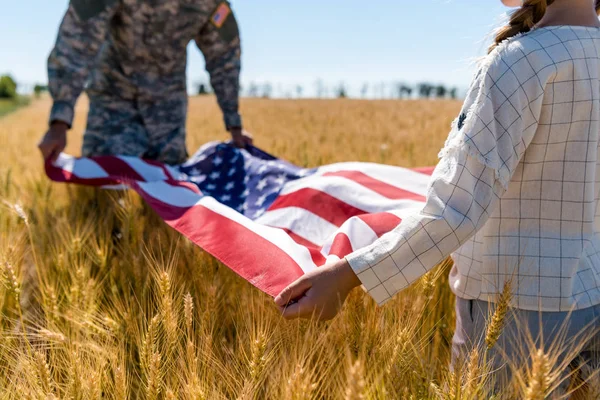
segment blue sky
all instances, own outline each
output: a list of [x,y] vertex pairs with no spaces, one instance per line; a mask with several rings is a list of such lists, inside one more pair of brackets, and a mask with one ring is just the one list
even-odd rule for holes
[[[473,72],[473,59],[484,54],[490,39],[490,32],[499,25],[507,9],[502,6],[499,0],[341,0],[233,0],[232,4],[239,22],[243,43],[243,63],[242,82],[247,88],[252,81],[258,84],[268,81],[272,83],[276,94],[284,94],[293,90],[297,84],[305,85],[305,94],[309,95],[314,91],[316,80],[321,79],[330,86],[345,82],[355,95],[364,82],[375,83],[401,81],[412,83],[427,81],[462,87],[467,86]],[[54,43],[58,26],[68,4],[67,0],[29,0],[8,2],[2,7],[5,14],[0,25],[0,73],[11,73],[20,82],[27,84],[46,81],[46,58]],[[192,43],[189,47],[188,80],[190,84],[207,79],[203,58]]]

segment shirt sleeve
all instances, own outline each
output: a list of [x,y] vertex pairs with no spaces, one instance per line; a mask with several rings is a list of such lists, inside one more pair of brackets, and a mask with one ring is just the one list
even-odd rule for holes
[[115,0],[102,0],[92,3],[81,0],[72,0],[60,26],[56,43],[48,59],[48,69],[49,91],[54,101],[51,111],[50,122],[62,121],[71,126],[74,118],[74,106],[86,83],[90,70],[102,46],[106,39],[109,23],[118,6]]
[[[218,7],[227,7],[225,12],[227,12],[225,19],[217,24],[213,22],[214,17],[204,26],[195,39],[196,44],[203,54],[206,61],[206,69],[210,76],[211,84],[216,95],[218,103],[223,113],[226,128],[242,127],[242,121],[239,111],[239,102],[241,59],[241,43],[237,21],[228,3],[222,2]],[[218,8],[215,13],[220,12],[222,18],[224,10]]]
[[440,160],[431,179],[425,205],[417,214],[405,219],[392,231],[384,235],[372,244],[349,255],[346,259],[371,296],[381,305],[399,291],[407,287],[446,258],[478,232],[489,218],[508,185],[537,129],[543,98],[544,87],[539,80],[533,81],[513,66],[510,55],[498,53],[506,48],[498,50],[490,55],[478,73],[469,91],[459,117],[454,121],[451,132],[445,146],[440,153]]

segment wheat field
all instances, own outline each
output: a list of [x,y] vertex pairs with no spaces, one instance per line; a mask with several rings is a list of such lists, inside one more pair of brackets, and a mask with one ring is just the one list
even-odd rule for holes
[[[42,162],[35,146],[46,126],[50,100],[42,98],[0,120],[0,399],[465,399],[489,397],[484,351],[473,353],[463,369],[449,372],[450,344],[454,328],[454,300],[447,283],[448,263],[439,267],[381,309],[359,289],[352,293],[340,315],[331,322],[285,321],[279,315],[273,301],[162,223],[134,193],[118,198],[114,194],[48,182],[43,173]],[[450,101],[265,100],[248,98],[241,103],[246,127],[254,133],[257,146],[304,167],[343,161],[368,161],[411,167],[433,165],[461,103]],[[526,367],[496,398],[545,398],[555,367],[552,354],[532,351],[533,367]],[[191,153],[207,140],[226,139],[219,110],[213,97],[190,98],[187,145]],[[78,156],[87,105],[83,99],[77,107],[76,123],[69,137],[67,152]]]

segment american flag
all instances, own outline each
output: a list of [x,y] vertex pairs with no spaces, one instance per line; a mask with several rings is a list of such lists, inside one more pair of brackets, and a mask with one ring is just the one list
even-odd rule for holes
[[76,158],[63,154],[53,163],[46,163],[46,174],[54,181],[95,186],[111,189],[126,187],[133,189],[152,207],[165,222],[261,290],[273,296],[306,272],[370,244],[399,224],[402,218],[419,210],[424,204],[429,178],[434,168],[408,169],[378,164],[354,162],[333,164],[311,169],[302,168],[275,157],[255,147],[240,150],[227,143],[211,142],[202,147],[184,164],[173,166],[129,156],[109,156],[86,158]]
[[214,25],[218,28],[220,28],[224,23],[227,18],[231,13],[231,9],[227,3],[221,3],[215,12],[212,17],[212,21]]

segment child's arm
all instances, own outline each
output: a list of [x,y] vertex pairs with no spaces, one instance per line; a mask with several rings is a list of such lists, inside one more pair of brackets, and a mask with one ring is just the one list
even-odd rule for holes
[[302,277],[287,288],[276,298],[276,303],[283,308],[289,299],[299,299],[297,303],[285,310],[284,317],[310,316],[315,310],[324,319],[333,317],[348,293],[359,281],[350,279],[348,273],[353,271],[376,301],[382,304],[430,270],[473,236],[486,222],[505,191],[538,127],[546,82],[553,77],[553,69],[536,65],[538,59],[528,59],[518,43],[504,43],[489,55],[470,88],[460,116],[455,122],[433,176],[424,208],[416,214],[403,220],[401,224],[372,244],[351,254],[344,260],[320,268]]
[[496,171],[480,162],[477,157],[471,156],[467,150],[460,150],[446,155],[437,166],[433,175],[425,206],[420,212],[406,219],[394,230],[384,235],[372,245],[350,254],[346,259],[372,297],[381,305],[391,298],[397,292],[405,288],[445,259],[473,236],[486,223],[506,189],[496,178]]
[[[336,263],[324,266],[305,275],[282,292],[275,301],[280,306],[285,317],[310,317],[316,310],[322,320],[334,318],[347,294],[355,287],[362,283],[372,297],[381,305],[439,263],[475,234],[488,219],[498,200],[506,190],[496,179],[495,170],[484,165],[476,158],[463,151],[450,153],[441,160],[434,172],[425,207],[419,213],[406,219],[394,230],[384,235],[372,245],[354,253]],[[304,295],[297,304],[288,305],[289,300]]]

